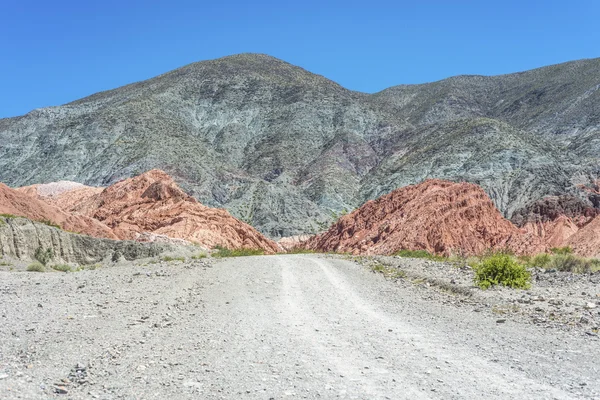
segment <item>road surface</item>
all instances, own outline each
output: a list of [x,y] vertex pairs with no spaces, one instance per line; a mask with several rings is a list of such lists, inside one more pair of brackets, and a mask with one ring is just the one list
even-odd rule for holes
[[422,299],[408,287],[402,287],[354,262],[318,255],[282,255],[223,259],[210,266],[177,263],[125,266],[72,273],[0,273],[0,398],[145,399],[461,399],[551,399],[600,398],[600,343],[596,339],[514,322],[497,323],[495,316]]

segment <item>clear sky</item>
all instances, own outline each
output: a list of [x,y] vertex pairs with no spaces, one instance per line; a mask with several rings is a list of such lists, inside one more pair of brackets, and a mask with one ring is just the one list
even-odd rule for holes
[[284,1],[171,0],[167,1],[111,0],[86,1],[78,0],[0,0],[0,118],[24,114],[35,108],[66,103],[96,92],[152,77],[192,62],[245,52],[266,53],[325,76],[350,89],[373,93],[395,84],[428,82],[459,74],[477,74],[490,75],[514,72],[577,59],[600,57],[600,0],[545,1],[462,1],[458,0],[436,1],[322,0]]

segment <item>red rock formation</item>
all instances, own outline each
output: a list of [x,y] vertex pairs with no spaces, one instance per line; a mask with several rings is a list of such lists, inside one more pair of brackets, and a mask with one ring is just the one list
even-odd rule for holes
[[572,247],[575,253],[582,256],[600,258],[600,216],[598,216],[574,234],[566,241],[565,245]]
[[311,238],[311,235],[296,235],[294,236],[284,237],[278,240],[277,243],[283,250],[288,251],[293,250],[297,248],[301,248],[305,242]]
[[578,232],[580,228],[573,220],[573,219],[564,215],[560,215],[553,220],[546,221],[528,222],[523,226],[524,230],[538,237],[546,243],[550,248],[557,247],[561,247],[565,246],[571,236]]
[[519,211],[513,216],[512,220],[516,225],[537,236],[547,243],[550,248],[568,246],[571,237],[588,224],[595,218],[600,215],[600,210],[592,205],[593,188],[581,187],[588,191],[590,196],[589,201],[572,195],[552,196],[548,196],[532,203],[525,208]]
[[449,255],[455,253],[466,255],[479,254],[489,249],[509,249],[518,254],[530,254],[544,251],[548,248],[540,239],[519,229],[501,215],[485,192],[477,185],[466,183],[456,183],[440,180],[428,180],[423,183],[398,189],[374,201],[370,201],[350,214],[343,217],[326,232],[310,239],[306,244],[307,248],[322,251],[350,252],[356,254],[390,254],[402,249],[423,250],[438,254]]
[[117,238],[110,228],[98,221],[87,216],[71,214],[18,190],[12,189],[0,182],[0,214],[10,214],[25,217],[33,220],[50,222],[57,225],[66,230],[78,233],[86,234],[92,236],[116,239]]
[[72,212],[79,212],[102,222],[111,228],[118,238],[135,240],[153,235],[162,235],[197,243],[209,249],[218,245],[230,248],[259,248],[271,253],[279,250],[277,244],[266,238],[252,227],[234,218],[225,210],[206,207],[190,196],[186,194],[177,186],[169,175],[159,170],[152,170],[139,176],[119,182],[105,189],[87,188],[80,188],[73,191],[66,191],[54,196],[48,197],[48,201]]
[[66,212],[82,214],[88,214],[92,211],[83,207],[90,204],[88,199],[102,192],[106,188],[100,187],[92,187],[73,182],[66,181],[54,182],[56,183],[38,184],[15,189],[29,195],[37,198]]

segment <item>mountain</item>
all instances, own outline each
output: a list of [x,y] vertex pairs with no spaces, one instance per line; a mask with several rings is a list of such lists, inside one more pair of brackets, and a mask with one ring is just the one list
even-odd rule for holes
[[90,220],[109,229],[112,237],[124,240],[151,241],[157,240],[185,244],[192,242],[209,249],[218,246],[234,249],[244,248],[261,249],[268,253],[279,252],[279,245],[266,238],[252,227],[234,218],[225,210],[206,207],[180,189],[169,175],[159,170],[151,170],[135,177],[120,181],[106,188],[97,188],[80,185],[70,182],[61,182],[24,187],[12,191],[24,197],[32,196],[31,201],[46,204],[47,208],[59,209],[63,213],[79,218]]
[[432,253],[448,255],[477,255],[489,250],[503,250],[508,249],[518,254],[536,254],[547,250],[546,244],[535,235],[520,230],[509,221],[502,217],[491,200],[481,188],[474,184],[453,182],[431,179],[420,184],[407,186],[393,191],[389,194],[368,202],[348,215],[342,217],[324,233],[314,236],[299,246],[320,251],[348,252],[354,254],[381,254],[388,255],[404,249],[415,250],[425,250]]
[[428,84],[395,86],[373,95],[350,91],[325,78],[264,54],[241,54],[214,60],[194,63],[152,79],[97,94],[66,105],[35,110],[24,116],[0,120],[0,179],[13,187],[65,179],[95,186],[106,186],[154,168],[165,170],[188,193],[206,205],[223,207],[272,238],[320,232],[341,214],[398,188],[434,177],[480,184],[505,217],[512,217],[533,202],[550,195],[571,195],[594,207],[585,188],[600,177],[600,59],[576,61],[520,73],[492,77],[459,76]]

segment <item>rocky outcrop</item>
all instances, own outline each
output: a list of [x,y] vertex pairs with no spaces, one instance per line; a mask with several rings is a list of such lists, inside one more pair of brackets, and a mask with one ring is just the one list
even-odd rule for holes
[[600,209],[596,208],[589,200],[579,197],[567,195],[559,196],[547,196],[531,203],[526,207],[516,212],[511,219],[516,225],[522,227],[532,223],[544,223],[551,222],[563,217],[569,218],[578,227],[584,226],[594,218],[600,214]]
[[239,248],[258,248],[270,253],[278,251],[278,246],[247,224],[234,218],[225,210],[206,207],[180,189],[169,175],[159,170],[152,170],[136,177],[124,180],[101,190],[94,188],[79,188],[73,191],[65,191],[57,195],[48,197],[48,201],[59,206],[72,213],[82,213],[108,226],[119,239],[150,241],[172,241],[180,240],[198,244],[207,248],[221,246],[234,249]]
[[568,195],[556,196],[548,196],[531,203],[526,207],[520,210],[513,216],[512,220],[516,225],[537,236],[547,243],[549,247],[563,247],[568,245],[570,238],[589,223],[600,214],[600,209],[596,208],[594,204],[591,200],[594,195],[591,188],[588,196],[578,197]]
[[14,187],[63,179],[104,187],[156,167],[167,171],[186,192],[208,206],[223,208],[274,238],[320,232],[342,213],[398,188],[433,178],[476,183],[481,186],[506,218],[533,201],[552,194],[578,194],[600,173],[600,84],[600,59],[582,60],[499,77],[460,76],[422,85],[400,85],[372,95],[350,91],[325,78],[263,54],[241,54],[213,60],[194,63],[149,80],[102,92],[66,105],[33,110],[25,116],[0,120],[0,180]]
[[8,217],[0,216],[0,256],[29,262],[35,260],[34,256],[37,248],[52,249],[54,256],[51,262],[58,263],[74,263],[83,265],[96,263],[105,260],[116,260],[122,257],[128,260],[132,260],[140,258],[153,257],[165,252],[174,250],[174,246],[164,243],[144,243],[96,238],[84,235],[75,234],[24,218],[18,217]]
[[41,200],[26,194],[26,192],[18,191],[0,183],[0,214],[7,214],[25,217],[29,219],[58,225],[61,229],[92,236],[116,239],[117,237],[110,228],[97,220],[84,215],[79,215],[66,212]]
[[572,247],[575,253],[583,256],[600,258],[600,216],[598,216],[575,233],[566,241],[565,245]]
[[367,203],[348,215],[342,217],[326,232],[310,239],[305,246],[310,249],[325,251],[347,252],[355,254],[391,254],[402,249],[423,250],[442,255],[458,254],[467,255],[480,254],[488,250],[511,250],[518,254],[530,254],[545,251],[547,246],[538,238],[519,229],[501,215],[485,192],[477,185],[439,180],[428,180],[422,183],[398,189],[387,195]]

